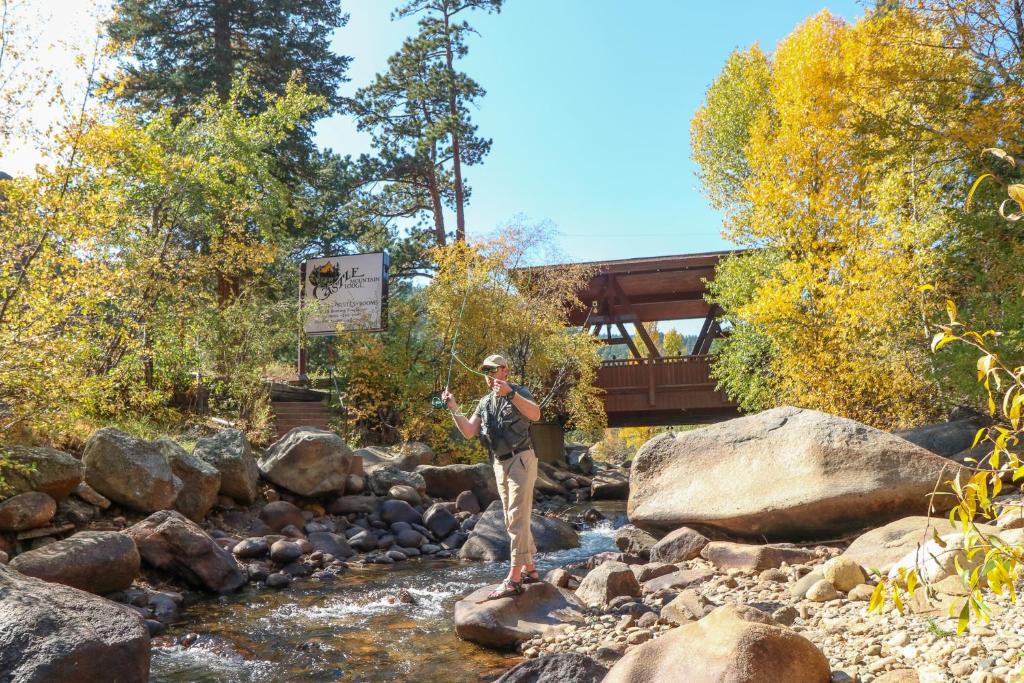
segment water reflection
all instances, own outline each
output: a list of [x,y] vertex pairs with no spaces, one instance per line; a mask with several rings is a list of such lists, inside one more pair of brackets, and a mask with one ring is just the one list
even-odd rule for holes
[[[461,683],[490,680],[520,659],[513,653],[494,652],[456,638],[450,621],[455,600],[481,585],[498,582],[507,568],[502,564],[461,563],[449,560],[416,560],[396,565],[357,570],[341,576],[337,582],[297,581],[286,592],[248,591],[193,605],[184,612],[187,622],[170,632],[173,636],[195,631],[201,638],[191,647],[164,647],[153,649],[151,683],[245,683],[291,681],[346,681],[361,682],[418,680],[425,683],[456,681]],[[542,571],[607,550],[614,550],[613,530],[624,522],[621,503],[603,502],[598,506],[610,519],[580,533],[581,547],[538,556],[538,566]],[[566,510],[565,517],[572,518],[590,505]],[[413,597],[412,603],[402,603],[398,595],[403,590]]]

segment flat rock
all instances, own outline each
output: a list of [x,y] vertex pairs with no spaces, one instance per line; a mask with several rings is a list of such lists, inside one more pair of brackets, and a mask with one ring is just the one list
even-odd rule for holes
[[688,570],[684,569],[647,580],[643,585],[643,591],[646,593],[653,593],[663,590],[670,589],[668,590],[680,589],[707,581],[714,577],[714,573],[709,571],[701,570]]
[[220,546],[200,527],[177,511],[166,510],[155,513],[124,531],[135,541],[143,560],[153,567],[179,575],[189,583],[214,592],[224,593],[236,590],[245,584],[247,579],[231,553]]
[[488,593],[496,589],[495,585],[482,587],[456,603],[454,610],[455,632],[461,638],[484,645],[498,647],[510,647],[538,635],[546,634],[567,623],[583,623],[582,606],[572,593],[544,582],[524,586],[522,594],[494,600],[486,600]]
[[5,681],[16,683],[54,683],[60,681],[116,681],[120,683],[144,683],[149,680],[150,640],[148,631],[141,617],[130,608],[79,590],[29,577],[0,565],[0,673]]
[[333,514],[341,515],[353,513],[360,514],[372,514],[378,512],[382,499],[375,496],[353,495],[346,495],[338,498],[327,506],[327,511]]
[[804,683],[830,683],[830,667],[826,658],[808,639],[777,623],[755,608],[726,605],[716,609],[700,620],[668,631],[660,637],[633,648],[610,669],[603,683],[659,683],[663,681],[685,681],[689,683],[765,683],[769,682]]
[[24,574],[49,582],[62,584],[88,592],[101,595],[127,589],[138,575],[140,567],[140,555],[133,540],[120,532],[110,531],[81,531],[72,536],[20,554],[12,559],[9,566]]
[[592,658],[582,654],[565,652],[540,657],[522,662],[511,669],[495,681],[495,683],[600,683],[607,673],[607,668]]
[[[782,407],[681,433],[663,433],[641,446],[631,466],[631,490],[627,511],[631,522],[645,529],[669,531],[685,525],[700,530],[712,528],[747,537],[765,537],[771,540],[801,540],[825,537],[893,520],[928,509],[928,496],[939,479],[955,477],[961,469],[949,460],[898,437],[851,420],[811,410]],[[721,482],[729,482],[729,495],[721,495]],[[938,501],[951,506],[951,496]]]
[[738,569],[750,572],[779,567],[784,563],[791,565],[811,562],[817,557],[813,550],[775,545],[754,545],[726,542],[711,542],[702,551],[702,556],[716,566],[719,570]]
[[236,429],[226,429],[210,437],[198,439],[192,455],[216,468],[221,474],[220,494],[244,503],[253,503],[258,495],[258,485],[260,472],[248,441],[242,432]]

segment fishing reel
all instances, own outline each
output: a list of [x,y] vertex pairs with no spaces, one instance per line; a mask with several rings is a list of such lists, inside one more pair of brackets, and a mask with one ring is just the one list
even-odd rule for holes
[[441,392],[434,392],[430,395],[429,400],[433,408],[440,410],[448,408],[447,407],[441,396]]

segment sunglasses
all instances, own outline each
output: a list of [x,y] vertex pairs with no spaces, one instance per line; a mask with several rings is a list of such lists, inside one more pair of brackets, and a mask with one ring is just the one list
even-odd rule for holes
[[494,366],[490,367],[486,367],[482,369],[483,374],[488,376],[492,375],[502,368],[502,366]]

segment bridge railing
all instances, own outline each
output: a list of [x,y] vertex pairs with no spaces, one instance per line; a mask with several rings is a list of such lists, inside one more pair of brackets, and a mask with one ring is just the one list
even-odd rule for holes
[[605,391],[605,408],[610,418],[616,413],[631,413],[672,411],[695,412],[732,409],[736,406],[721,393],[715,390],[716,382],[710,377],[710,358],[706,355],[615,360],[604,361],[598,371],[597,385]]

